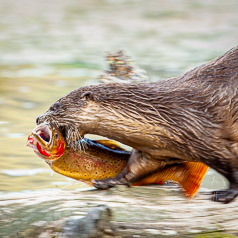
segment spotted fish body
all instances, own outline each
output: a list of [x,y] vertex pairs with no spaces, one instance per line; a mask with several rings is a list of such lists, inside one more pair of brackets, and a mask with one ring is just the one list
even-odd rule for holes
[[49,164],[54,171],[77,180],[90,181],[93,179],[105,179],[116,176],[123,170],[127,163],[131,153],[120,148],[115,145],[113,149],[102,144],[96,141],[87,139],[85,137],[84,141],[86,142],[85,146],[86,146],[85,150],[79,150],[75,152],[71,151],[66,148],[65,153],[59,159],[54,162]]
[[[116,142],[108,140],[92,140],[84,138],[84,140],[79,142],[81,145],[81,149],[73,150],[66,146],[62,133],[59,129],[47,124],[42,124],[37,126],[29,136],[27,145],[34,149],[34,152],[40,157],[45,160],[54,171],[65,176],[91,184],[91,180],[104,179],[112,178],[120,174],[127,164],[130,156],[130,152],[125,150]],[[138,186],[153,184],[163,184],[167,181],[172,181],[181,185],[185,192],[185,195],[191,198],[196,194],[204,177],[205,177],[208,167],[202,163],[196,162],[185,162],[177,164],[168,165],[158,170],[154,173],[131,185]]]

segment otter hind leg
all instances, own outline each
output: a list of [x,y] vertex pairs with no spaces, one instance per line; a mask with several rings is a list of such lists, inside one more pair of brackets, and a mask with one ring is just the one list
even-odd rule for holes
[[212,194],[212,200],[216,202],[222,202],[226,204],[234,200],[238,195],[238,189],[225,189],[227,190],[223,190],[213,191]]
[[135,182],[149,174],[152,173],[160,168],[165,167],[166,163],[158,159],[149,159],[144,156],[143,153],[134,149],[131,154],[127,165],[121,173],[114,178],[110,178],[105,180],[93,180],[92,182],[94,187],[101,189],[107,189],[116,185],[125,185],[130,186],[131,183]]
[[235,167],[231,168],[233,169],[228,169],[229,172],[225,173],[221,173],[229,180],[230,184],[228,189],[219,190],[215,191],[212,192],[212,200],[216,202],[221,202],[226,204],[229,203],[235,199],[238,195],[238,169]]

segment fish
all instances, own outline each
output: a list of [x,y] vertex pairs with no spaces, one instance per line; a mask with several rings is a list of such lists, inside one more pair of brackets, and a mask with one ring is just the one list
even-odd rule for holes
[[[79,141],[79,149],[75,151],[71,149],[66,144],[62,131],[55,126],[45,123],[43,123],[34,128],[28,137],[27,141],[27,145],[33,149],[37,156],[41,158],[50,166],[52,170],[60,174],[92,185],[91,181],[94,180],[111,178],[117,176],[126,166],[130,156],[131,152],[121,147],[116,141],[106,140],[93,140],[86,138]],[[209,167],[202,163],[198,162],[183,162],[166,166],[132,184],[134,186],[142,186],[154,184],[164,185],[168,180],[174,182],[180,185],[186,197],[193,198],[199,189],[202,181],[206,174]]]
[[33,129],[32,133],[28,136],[27,146],[33,148],[35,153],[40,157],[48,161],[54,161],[58,159],[64,154],[65,150],[65,141],[63,137],[62,133],[46,124],[42,124]]

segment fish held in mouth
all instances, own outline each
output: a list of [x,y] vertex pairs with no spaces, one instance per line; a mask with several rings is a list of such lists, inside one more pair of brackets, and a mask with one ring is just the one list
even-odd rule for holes
[[60,131],[46,123],[43,123],[35,128],[32,132],[28,137],[27,143],[26,145],[32,148],[37,155],[43,159],[47,161],[54,161],[61,157],[64,153],[65,149],[65,141],[63,136],[60,132]]
[[[65,176],[91,184],[91,180],[109,180],[122,172],[128,162],[131,152],[124,149],[115,141],[105,140],[92,140],[85,138],[79,141],[80,145],[78,150],[72,149],[66,145],[62,131],[58,128],[46,123],[44,123],[37,126],[28,137],[27,146],[33,148],[35,153],[41,158],[45,160],[54,171]],[[154,184],[163,184],[167,181],[172,181],[178,183],[183,189],[186,196],[192,198],[197,192],[204,177],[205,177],[208,167],[202,163],[196,162],[185,162],[172,165],[163,166],[154,173],[142,178],[131,185],[135,186],[140,186]]]

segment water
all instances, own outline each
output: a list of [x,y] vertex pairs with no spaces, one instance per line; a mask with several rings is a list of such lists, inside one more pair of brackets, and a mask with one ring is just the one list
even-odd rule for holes
[[[155,80],[175,76],[183,73],[189,69],[220,55],[237,44],[238,34],[238,2],[234,0],[201,0],[188,1],[184,0],[171,1],[163,0],[136,1],[132,0],[106,0],[98,1],[94,0],[42,1],[32,0],[8,1],[0,0],[0,125],[0,191],[3,195],[14,192],[27,193],[32,191],[55,190],[72,190],[86,185],[56,174],[51,175],[49,167],[29,149],[25,147],[27,136],[35,126],[35,118],[40,114],[45,112],[52,103],[65,94],[74,89],[84,85],[97,83],[97,77],[106,66],[104,58],[106,53],[121,49],[125,50],[142,68],[146,69],[151,79]],[[203,188],[223,188],[226,184],[222,177],[210,171],[203,184]]]

